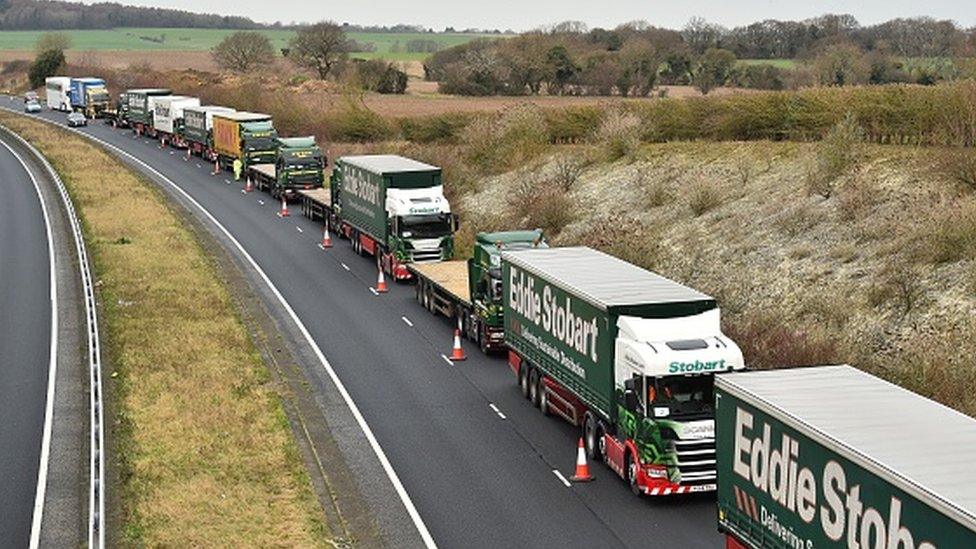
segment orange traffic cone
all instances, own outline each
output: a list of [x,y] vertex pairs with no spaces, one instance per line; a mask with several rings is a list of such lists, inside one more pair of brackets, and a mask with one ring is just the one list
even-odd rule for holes
[[376,293],[387,293],[388,289],[385,279],[384,274],[382,267],[378,264],[379,267],[378,272],[378,279],[376,289]]
[[246,179],[246,184],[244,190],[243,188],[243,192],[248,193],[253,192],[252,180],[250,176],[249,175]]
[[460,329],[454,329],[454,336],[452,354],[450,358],[453,361],[462,361],[466,359],[461,343],[461,333]]
[[287,203],[287,199],[283,196],[282,199],[281,208],[279,212],[278,213],[279,217],[287,217],[290,215],[288,209]]
[[584,443],[582,437],[578,441],[577,459],[575,473],[571,478],[572,481],[577,482],[588,482],[593,480],[593,478],[590,474],[585,452]]
[[327,248],[331,248],[333,245],[332,240],[330,234],[329,225],[327,221],[324,226],[323,240],[322,241],[321,246],[323,249]]

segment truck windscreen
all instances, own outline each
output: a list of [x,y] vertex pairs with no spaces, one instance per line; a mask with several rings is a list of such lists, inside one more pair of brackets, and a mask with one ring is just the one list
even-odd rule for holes
[[247,151],[264,151],[273,150],[275,147],[272,137],[263,137],[245,136],[245,146]]
[[436,238],[446,236],[451,234],[450,214],[440,213],[441,214],[421,215],[413,215],[400,218],[400,236],[407,238]]
[[670,376],[648,379],[648,399],[651,403],[652,408],[667,407],[669,412],[668,417],[676,419],[693,419],[697,417],[711,417],[713,413],[714,399],[714,379],[712,375],[691,375],[689,376]]

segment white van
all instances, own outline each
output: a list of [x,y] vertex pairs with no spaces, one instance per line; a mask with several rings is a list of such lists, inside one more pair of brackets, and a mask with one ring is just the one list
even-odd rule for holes
[[71,110],[70,90],[71,86],[71,77],[64,77],[56,76],[54,77],[49,77],[45,79],[46,96],[46,102],[49,109],[63,111],[67,112]]

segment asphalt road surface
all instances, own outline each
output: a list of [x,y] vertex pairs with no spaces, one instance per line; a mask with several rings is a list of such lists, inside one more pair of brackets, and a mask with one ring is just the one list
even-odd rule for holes
[[[286,219],[275,216],[280,205],[261,192],[244,194],[228,172],[210,177],[211,166],[195,158],[186,163],[180,151],[159,148],[156,142],[98,123],[80,130],[113,144],[144,161],[177,184],[228,229],[266,273],[298,315],[347,388],[385,452],[439,547],[720,547],[724,542],[716,531],[714,495],[661,499],[638,499],[606,466],[590,464],[596,481],[567,487],[554,471],[568,478],[573,471],[578,430],[561,420],[545,417],[522,398],[504,358],[486,357],[465,341],[468,361],[451,364],[441,355],[451,353],[452,326],[447,320],[430,315],[414,301],[413,286],[391,284],[390,293],[378,296],[369,291],[377,279],[374,260],[355,255],[346,241],[337,238],[335,247],[325,252],[318,247],[322,226],[301,217],[297,206]],[[64,114],[45,112],[42,116],[63,123]]]
[[51,301],[49,249],[45,224],[39,197],[26,171],[10,151],[0,145],[0,281],[0,502],[0,545],[7,547],[27,547],[30,537],[45,417],[45,409],[50,359],[52,305]]

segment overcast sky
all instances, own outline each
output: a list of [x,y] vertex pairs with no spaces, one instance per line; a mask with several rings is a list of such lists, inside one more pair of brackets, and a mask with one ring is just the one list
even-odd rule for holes
[[800,20],[826,13],[851,13],[864,25],[895,18],[925,15],[941,19],[952,19],[966,27],[976,26],[976,7],[973,0],[703,0],[488,0],[352,0],[340,1],[302,0],[211,0],[203,4],[197,0],[118,0],[126,4],[177,8],[192,11],[203,11],[246,16],[261,22],[306,22],[326,19],[359,24],[393,25],[399,23],[415,24],[442,30],[445,26],[525,30],[565,20],[580,20],[591,26],[611,27],[635,19],[644,19],[657,26],[680,28],[694,15],[727,26],[736,26],[764,19]]

